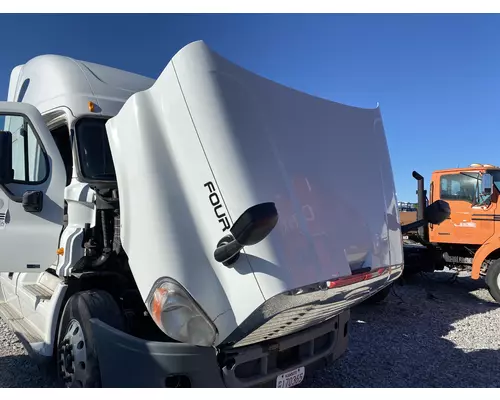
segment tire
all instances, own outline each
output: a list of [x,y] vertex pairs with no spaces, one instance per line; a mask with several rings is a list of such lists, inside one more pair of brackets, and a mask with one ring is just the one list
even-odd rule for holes
[[361,303],[362,304],[377,304],[383,302],[387,297],[390,294],[392,286],[392,282],[391,284],[370,297]]
[[96,318],[118,330],[124,330],[124,321],[121,311],[113,298],[108,292],[100,290],[89,290],[87,291],[79,292],[70,297],[64,308],[59,326],[56,355],[57,380],[60,386],[93,388],[101,387],[101,381],[98,357],[95,340],[91,329],[90,318]]
[[486,275],[486,283],[490,294],[497,303],[500,303],[500,260],[496,260],[491,263],[488,267]]

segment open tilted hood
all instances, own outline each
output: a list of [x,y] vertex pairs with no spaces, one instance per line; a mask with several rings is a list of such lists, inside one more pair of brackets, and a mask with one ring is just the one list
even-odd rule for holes
[[[216,324],[223,338],[265,301],[282,292],[341,276],[349,276],[353,271],[400,264],[402,260],[395,191],[389,155],[379,109],[361,109],[317,98],[283,86],[246,71],[214,53],[202,42],[194,42],[177,53],[151,88],[131,96],[118,115],[106,123],[114,161],[120,194],[122,230],[122,241],[139,288],[145,299],[157,278],[168,276],[182,284]],[[213,255],[218,242],[242,213],[250,207],[263,202],[275,202],[279,215],[278,225],[266,239],[254,246],[246,247],[236,263],[228,267],[216,261]]]

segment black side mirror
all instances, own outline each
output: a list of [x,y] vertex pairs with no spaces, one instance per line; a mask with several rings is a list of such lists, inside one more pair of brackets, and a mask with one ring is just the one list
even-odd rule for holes
[[240,251],[246,246],[255,245],[267,237],[277,224],[278,220],[278,213],[274,203],[271,202],[267,203],[262,203],[249,208],[240,216],[231,229],[231,234],[224,237],[220,240],[214,253],[215,260],[222,263],[227,266],[235,262],[239,257]]
[[401,231],[403,235],[411,231],[419,228],[429,223],[432,224],[438,225],[443,222],[450,216],[451,212],[449,204],[445,201],[441,200],[437,200],[428,206],[424,209],[424,218],[405,225],[401,225]]
[[0,131],[0,184],[8,184],[12,182],[14,177],[12,166],[12,136],[11,132],[5,131]]
[[493,186],[493,179],[492,175],[486,173],[482,175],[480,194],[484,196],[491,195]]
[[449,217],[451,212],[449,204],[445,201],[441,200],[437,200],[425,208],[424,213],[424,219],[429,223],[433,224],[438,225],[445,221]]

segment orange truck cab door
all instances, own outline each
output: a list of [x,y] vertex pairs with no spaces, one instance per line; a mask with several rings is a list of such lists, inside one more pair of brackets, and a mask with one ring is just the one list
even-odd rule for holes
[[[451,210],[450,218],[439,225],[434,225],[429,231],[430,242],[477,245],[481,245],[495,234],[495,221],[500,218],[497,212],[498,189],[493,186],[491,195],[487,196],[481,195],[481,183],[483,171],[475,171],[447,171],[435,172],[432,177],[432,201],[439,199],[445,200],[449,203]],[[498,182],[500,185],[500,173]]]

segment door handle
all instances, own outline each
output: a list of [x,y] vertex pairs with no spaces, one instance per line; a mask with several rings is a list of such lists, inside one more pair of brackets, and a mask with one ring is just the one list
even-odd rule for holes
[[43,192],[39,191],[28,191],[23,194],[22,199],[22,206],[26,212],[35,213],[42,211],[43,207]]

